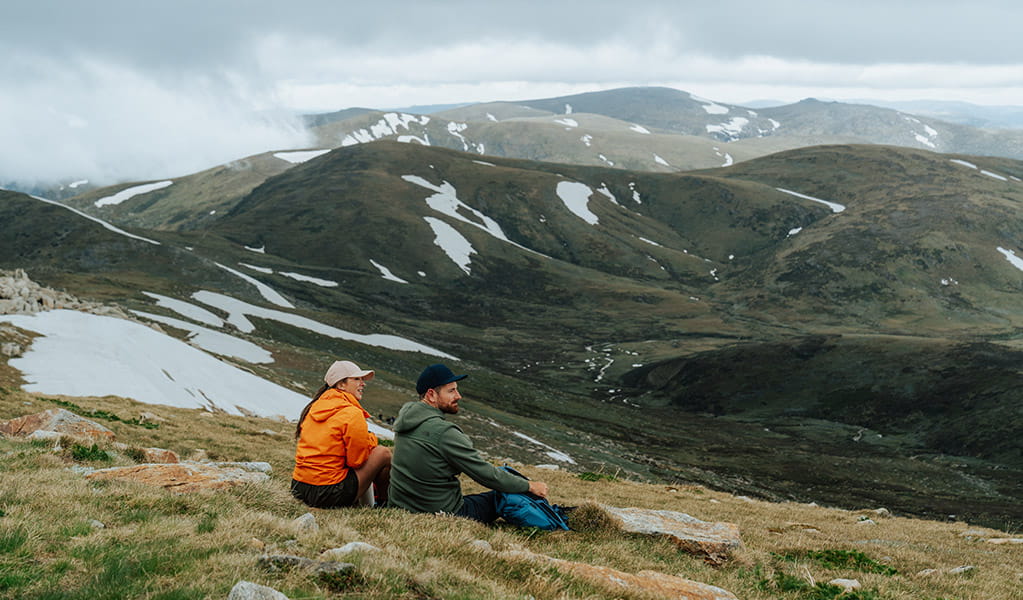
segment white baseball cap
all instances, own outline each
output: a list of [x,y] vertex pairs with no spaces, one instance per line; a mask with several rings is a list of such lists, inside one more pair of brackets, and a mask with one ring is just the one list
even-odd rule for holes
[[366,381],[371,380],[374,376],[374,370],[362,370],[354,363],[350,361],[335,361],[327,371],[324,377],[324,381],[327,385],[332,387],[338,382],[344,379],[352,377],[361,377]]

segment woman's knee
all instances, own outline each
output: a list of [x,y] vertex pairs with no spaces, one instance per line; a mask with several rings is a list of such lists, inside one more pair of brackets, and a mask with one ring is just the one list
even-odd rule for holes
[[378,458],[376,459],[384,462],[384,463],[389,465],[391,463],[392,455],[392,450],[388,447],[377,445],[371,452],[371,457]]

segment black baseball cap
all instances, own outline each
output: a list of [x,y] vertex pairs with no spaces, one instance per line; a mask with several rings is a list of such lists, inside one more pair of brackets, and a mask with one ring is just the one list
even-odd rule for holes
[[416,385],[417,392],[420,396],[430,389],[434,388],[466,378],[469,375],[455,375],[446,365],[437,363],[426,367],[418,377]]

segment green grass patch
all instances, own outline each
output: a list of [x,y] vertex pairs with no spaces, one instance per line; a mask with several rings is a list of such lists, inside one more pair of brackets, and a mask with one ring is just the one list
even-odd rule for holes
[[807,559],[826,569],[832,570],[837,569],[850,569],[866,573],[874,573],[892,577],[898,573],[896,569],[888,565],[883,564],[871,558],[862,552],[853,550],[808,550],[793,553],[775,554],[778,558],[790,562],[794,562],[801,559]]
[[0,555],[5,554],[12,554],[26,543],[28,539],[28,534],[21,526],[14,528],[6,528],[0,532]]
[[90,446],[81,445],[76,443],[71,446],[70,453],[72,459],[78,462],[97,461],[108,462],[113,459],[106,451],[101,449],[95,443]]
[[[780,571],[776,571],[771,579],[761,579],[756,586],[759,590],[771,593],[780,598],[791,598],[801,600],[835,600],[839,598],[843,600],[882,600],[882,598],[876,591],[863,589],[846,592],[843,587],[821,582],[811,583],[805,579]],[[777,596],[778,592],[784,595]]]

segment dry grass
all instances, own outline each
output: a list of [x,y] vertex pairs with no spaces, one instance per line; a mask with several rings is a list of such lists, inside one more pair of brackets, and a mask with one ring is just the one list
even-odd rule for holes
[[[105,410],[122,421],[101,421],[129,446],[169,448],[186,457],[200,447],[215,460],[266,460],[275,468],[270,482],[214,493],[175,496],[161,489],[115,482],[89,482],[68,468],[75,463],[68,452],[54,453],[49,443],[0,440],[0,598],[224,598],[235,583],[243,579],[274,587],[292,598],[645,598],[614,591],[546,567],[481,552],[468,544],[481,538],[499,550],[518,546],[557,557],[634,572],[649,569],[717,585],[746,600],[778,598],[805,599],[832,597],[809,584],[841,577],[858,579],[865,587],[850,599],[935,600],[1023,599],[1023,545],[992,545],[984,537],[1010,537],[1014,532],[983,531],[965,537],[969,524],[880,516],[871,510],[847,511],[802,504],[759,502],[694,486],[651,485],[604,477],[589,482],[570,472],[520,467],[526,475],[549,482],[554,502],[579,507],[572,516],[575,532],[547,532],[483,526],[456,518],[409,514],[391,509],[314,510],[320,530],[301,533],[292,521],[309,510],[287,494],[293,450],[289,423],[223,415],[205,417],[196,411],[140,404],[119,398],[56,398],[90,411]],[[669,541],[622,533],[598,504],[678,510],[704,520],[736,522],[741,529],[744,547],[722,566],[680,553]],[[381,551],[350,555],[358,568],[354,577],[327,581],[304,572],[270,573],[258,569],[257,558],[264,552],[293,554],[310,558],[351,541],[369,542]],[[0,420],[58,406],[44,398],[5,387],[0,392]],[[862,557],[866,562],[833,565],[807,553],[837,550],[836,557]],[[145,411],[167,419],[155,430],[129,422]],[[971,573],[918,575],[924,568],[946,570],[966,565],[976,567]],[[83,462],[87,467],[131,463],[127,456],[118,456],[107,462]],[[98,529],[89,524],[93,518],[106,526]],[[869,516],[876,524],[859,524]]]

